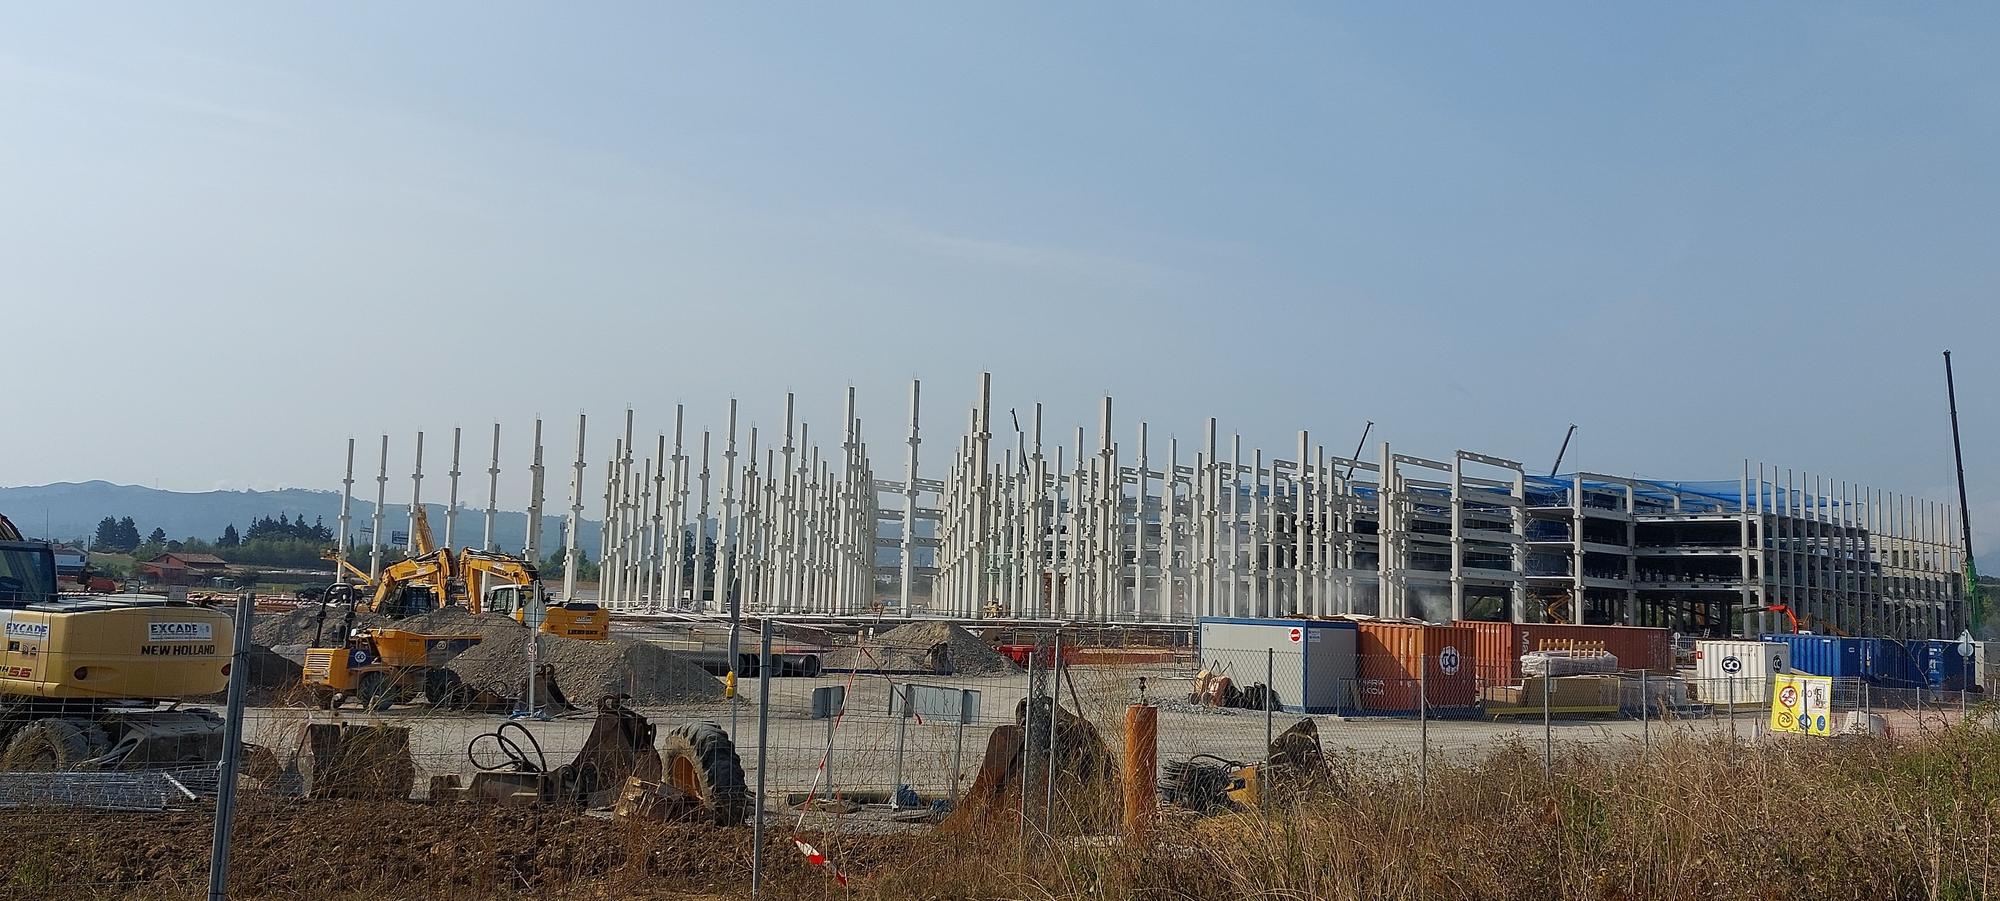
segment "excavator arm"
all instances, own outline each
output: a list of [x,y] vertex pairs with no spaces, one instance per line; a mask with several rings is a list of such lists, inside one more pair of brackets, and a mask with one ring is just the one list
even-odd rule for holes
[[452,560],[448,554],[434,551],[430,554],[414,557],[392,564],[383,570],[382,577],[374,586],[374,592],[364,607],[367,612],[391,614],[413,612],[402,609],[401,596],[406,588],[427,587],[432,591],[434,604],[445,604],[453,573]]
[[536,583],[539,578],[538,570],[531,564],[511,556],[466,548],[460,551],[456,565],[456,576],[464,582],[467,606],[474,613],[482,612],[487,591],[498,586],[512,586],[527,587]]

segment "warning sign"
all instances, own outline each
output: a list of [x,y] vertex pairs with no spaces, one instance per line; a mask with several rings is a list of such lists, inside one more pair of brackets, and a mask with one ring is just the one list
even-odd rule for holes
[[1774,731],[1825,736],[1829,736],[1832,711],[1832,678],[1823,676],[1776,674],[1770,726]]

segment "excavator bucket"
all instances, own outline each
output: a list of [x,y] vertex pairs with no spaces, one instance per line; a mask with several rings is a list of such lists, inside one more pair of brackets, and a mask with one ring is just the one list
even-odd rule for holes
[[[513,803],[520,801],[571,804],[593,807],[612,806],[631,779],[657,784],[663,776],[662,758],[655,744],[656,728],[643,716],[624,706],[622,696],[600,698],[590,733],[573,761],[548,771],[544,760],[515,755],[506,766],[483,767],[462,790],[450,785],[433,796],[451,795]],[[511,723],[501,728],[521,729],[526,736],[525,727]]]
[[[1053,750],[1048,745],[1052,704],[1043,698],[1032,707],[1026,700],[1017,705],[1016,724],[996,727],[990,736],[979,771],[958,808],[941,826],[947,830],[964,830],[1018,821],[1025,791],[1030,816],[1040,818],[1051,793],[1057,802],[1057,816],[1047,817],[1051,823],[1088,830],[1105,828],[1116,821],[1120,804],[1115,763],[1108,747],[1090,722],[1065,709],[1054,708]],[[1029,751],[1049,754],[1049,758],[1027,761]]]
[[604,697],[598,703],[598,714],[590,733],[574,762],[555,770],[556,788],[562,799],[592,807],[608,805],[615,801],[629,777],[636,776],[644,780],[658,781],[662,771],[660,755],[655,746],[656,728],[643,716],[624,706],[622,697]]

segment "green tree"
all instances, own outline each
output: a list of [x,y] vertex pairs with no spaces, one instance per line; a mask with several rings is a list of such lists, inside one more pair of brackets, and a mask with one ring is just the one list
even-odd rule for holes
[[167,535],[162,527],[157,527],[147,536],[146,543],[164,545],[168,540]]
[[126,516],[119,521],[118,526],[117,542],[114,549],[130,552],[137,548],[141,541],[140,535],[135,522],[132,517]]
[[95,535],[90,545],[90,550],[97,551],[114,551],[121,548],[119,525],[115,518],[107,516],[101,520],[96,529]]
[[240,545],[241,541],[239,534],[233,524],[228,524],[215,545],[219,548],[234,548]]

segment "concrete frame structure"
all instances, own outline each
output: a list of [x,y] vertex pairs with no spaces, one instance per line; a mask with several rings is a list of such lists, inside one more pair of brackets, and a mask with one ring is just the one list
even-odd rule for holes
[[[1899,637],[1950,637],[1966,626],[1955,511],[1946,505],[1746,463],[1740,478],[1724,482],[1665,482],[1580,472],[1551,477],[1528,476],[1519,462],[1462,449],[1436,459],[1402,453],[1379,441],[1365,460],[1331,455],[1302,430],[1287,457],[1232,440],[1225,460],[1215,419],[1207,419],[1191,459],[1176,437],[1156,456],[1150,423],[1138,422],[1129,455],[1114,438],[1113,399],[1101,398],[1094,435],[1079,427],[1070,443],[1049,443],[1038,403],[1030,424],[996,446],[992,376],[983,373],[962,434],[922,472],[922,385],[912,381],[900,479],[877,478],[849,387],[836,452],[823,456],[787,394],[782,441],[760,451],[755,427],[739,462],[736,400],[731,399],[722,440],[703,430],[698,470],[684,451],[685,409],[676,406],[671,455],[663,432],[652,455],[636,460],[632,412],[604,470],[600,599],[617,612],[717,614],[735,601],[743,612],[828,617],[890,615],[1144,623],[1188,622],[1198,617],[1369,614],[1392,618],[1605,622],[1665,626],[1687,634],[1749,634],[1786,628],[1781,603],[1814,628]],[[581,417],[566,554],[573,554],[585,467]],[[539,486],[541,451],[538,422],[532,468]],[[722,473],[711,470],[715,443],[722,445]]]

